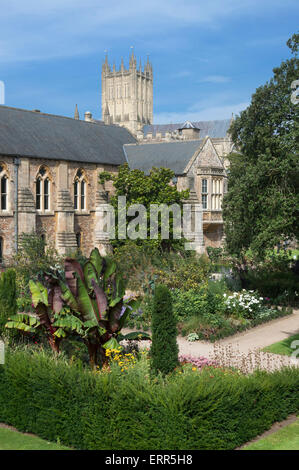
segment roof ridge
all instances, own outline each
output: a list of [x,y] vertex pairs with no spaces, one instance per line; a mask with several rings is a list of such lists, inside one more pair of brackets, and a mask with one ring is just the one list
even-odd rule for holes
[[141,147],[142,146],[146,146],[160,144],[175,144],[177,143],[182,144],[186,144],[192,142],[199,142],[203,141],[206,136],[204,138],[198,139],[179,140],[171,141],[153,141],[155,140],[148,142],[140,142],[124,144],[126,146],[137,146]]
[[144,125],[149,127],[162,126],[173,126],[182,125],[186,123],[187,122],[195,123],[202,122],[206,123],[210,122],[223,121],[229,121],[232,119],[230,118],[226,118],[222,119],[202,120],[192,121],[188,120],[182,123],[168,123],[160,124],[162,123],[154,124],[150,124]]
[[15,111],[20,111],[30,113],[32,113],[36,115],[53,117],[58,118],[67,119],[78,122],[83,122],[89,124],[95,124],[102,123],[107,127],[123,127],[114,124],[106,125],[103,121],[99,120],[89,121],[74,119],[74,117],[72,117],[61,115],[52,114],[39,111],[32,110],[3,105],[0,105],[0,108],[9,109]]

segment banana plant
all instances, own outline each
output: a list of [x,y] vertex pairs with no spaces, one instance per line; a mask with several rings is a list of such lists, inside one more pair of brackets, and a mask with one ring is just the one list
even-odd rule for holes
[[[52,350],[58,353],[61,339],[67,336],[67,330],[79,330],[79,320],[76,321],[69,311],[63,307],[63,302],[61,298],[61,292],[59,284],[51,279],[50,284],[48,288],[38,282],[29,281],[29,286],[32,299],[32,305],[34,308],[34,314],[24,313],[15,315],[10,318],[6,325],[7,328],[15,328],[22,331],[34,333],[36,329],[42,329],[45,333]],[[57,322],[59,318],[60,323]]]
[[105,350],[120,348],[119,341],[125,339],[150,339],[149,334],[142,332],[135,332],[127,337],[120,334],[128,315],[139,306],[139,299],[125,298],[125,286],[121,275],[117,273],[117,267],[115,261],[102,258],[96,247],[91,253],[89,260],[82,266],[75,260],[68,257],[65,261],[65,276],[66,282],[60,281],[61,297],[65,303],[69,306],[82,321],[84,330],[83,338],[87,344],[91,365],[96,364],[100,358],[102,365],[107,362]]
[[121,347],[119,341],[126,339],[131,340],[150,339],[149,334],[142,332],[134,332],[127,335],[121,335],[121,331],[129,314],[139,307],[139,299],[125,298],[125,287],[121,275],[117,273],[117,267],[115,261],[103,259],[96,247],[83,267],[77,260],[70,258],[65,258],[65,271],[62,280],[54,274],[46,273],[44,279],[45,286],[39,282],[30,281],[29,285],[32,298],[32,304],[35,310],[35,315],[23,313],[11,317],[6,325],[7,328],[16,328],[25,332],[33,332],[37,329],[41,329],[45,332],[51,348],[58,353],[60,342],[70,334],[78,335],[84,340],[89,352],[90,363],[92,367],[100,361],[104,365],[107,361],[105,349],[117,349]]

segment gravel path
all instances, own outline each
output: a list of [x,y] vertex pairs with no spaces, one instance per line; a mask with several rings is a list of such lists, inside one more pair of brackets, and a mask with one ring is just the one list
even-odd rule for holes
[[[240,367],[245,371],[249,372],[258,367],[263,369],[272,370],[282,367],[284,365],[294,365],[299,366],[299,359],[295,360],[287,356],[283,356],[262,352],[261,349],[274,343],[282,340],[292,335],[299,333],[299,310],[294,310],[293,314],[258,326],[251,329],[223,339],[215,343],[211,343],[204,341],[189,342],[186,338],[179,336],[178,339],[179,350],[180,354],[189,354],[195,357],[203,356],[211,359],[215,359],[222,365],[228,365]],[[149,347],[151,342],[143,341],[140,347]],[[125,334],[133,330],[125,329]]]

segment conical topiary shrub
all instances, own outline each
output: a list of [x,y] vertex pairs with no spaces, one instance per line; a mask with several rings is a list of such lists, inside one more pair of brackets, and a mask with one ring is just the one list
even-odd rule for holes
[[167,287],[163,285],[158,285],[155,290],[153,305],[152,320],[151,331],[152,329],[152,343],[150,355],[151,357],[151,372],[156,375],[160,371],[164,376],[174,370],[178,363],[177,327],[175,318],[173,312],[171,295]]

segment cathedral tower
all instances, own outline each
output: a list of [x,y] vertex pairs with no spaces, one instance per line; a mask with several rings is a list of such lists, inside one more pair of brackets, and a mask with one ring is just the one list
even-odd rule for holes
[[145,124],[152,124],[153,118],[153,70],[148,58],[143,70],[141,63],[138,68],[136,59],[132,51],[129,63],[129,69],[125,69],[123,58],[119,70],[116,70],[115,63],[111,69],[109,64],[107,55],[102,67],[102,119],[107,124],[118,124],[126,127],[133,133],[137,133],[137,131],[142,129]]

